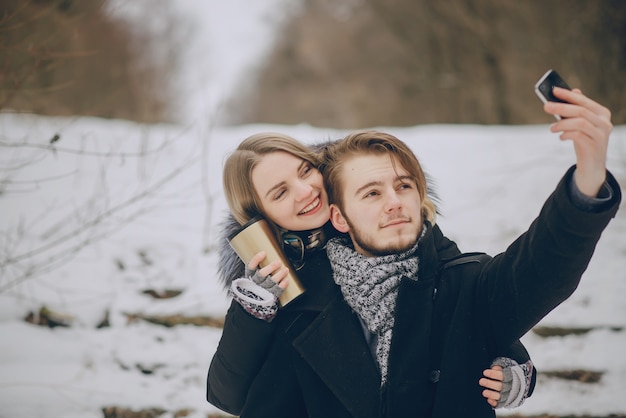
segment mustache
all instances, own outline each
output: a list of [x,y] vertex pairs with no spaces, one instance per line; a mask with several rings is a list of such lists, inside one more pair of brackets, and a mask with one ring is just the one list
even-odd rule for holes
[[401,214],[394,214],[396,215],[392,215],[384,220],[379,226],[383,228],[392,224],[398,223],[401,222],[412,222],[412,217]]

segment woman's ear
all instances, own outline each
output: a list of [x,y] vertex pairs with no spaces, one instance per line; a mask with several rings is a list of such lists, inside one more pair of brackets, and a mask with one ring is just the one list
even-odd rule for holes
[[338,207],[334,204],[330,204],[330,218],[331,222],[336,229],[340,232],[345,233],[349,232],[350,228],[345,218]]

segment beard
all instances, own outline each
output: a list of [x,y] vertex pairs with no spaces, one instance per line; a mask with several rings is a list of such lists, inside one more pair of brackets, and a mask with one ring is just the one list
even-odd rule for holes
[[350,229],[350,235],[356,249],[357,245],[368,256],[375,256],[373,257],[385,256],[406,251],[413,247],[417,242],[419,235],[419,230],[413,238],[409,238],[396,240],[390,243],[381,243],[379,239],[361,230],[344,214],[344,217]]

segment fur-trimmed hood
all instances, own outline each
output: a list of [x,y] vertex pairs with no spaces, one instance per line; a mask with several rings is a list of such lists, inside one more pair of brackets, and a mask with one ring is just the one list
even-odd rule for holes
[[235,233],[240,228],[240,224],[237,222],[232,214],[228,212],[225,217],[218,226],[218,243],[217,247],[218,253],[218,276],[220,281],[226,290],[230,288],[232,281],[238,278],[244,277],[245,273],[245,265],[231,246],[228,241],[228,237]]

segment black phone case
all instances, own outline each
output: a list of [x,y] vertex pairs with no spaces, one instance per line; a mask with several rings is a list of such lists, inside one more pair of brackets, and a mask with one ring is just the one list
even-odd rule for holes
[[549,71],[545,73],[543,77],[539,80],[535,86],[535,90],[538,95],[546,101],[561,102],[566,102],[554,96],[553,91],[553,87],[559,87],[571,90],[567,83],[563,80],[557,72],[553,70],[549,70]]

